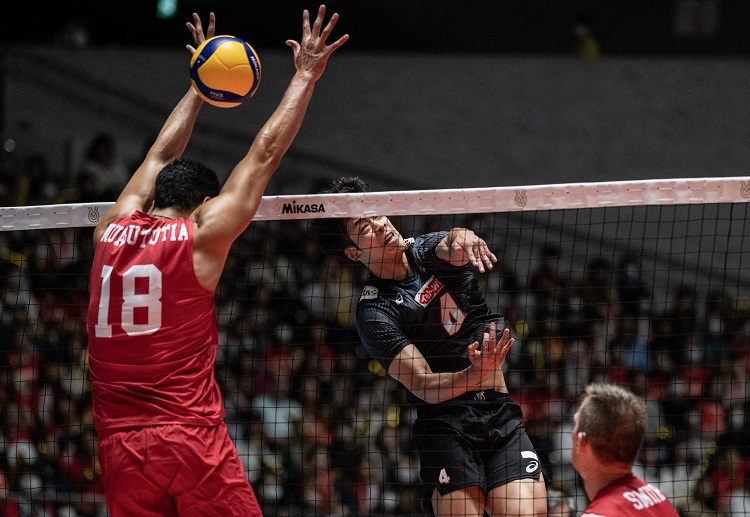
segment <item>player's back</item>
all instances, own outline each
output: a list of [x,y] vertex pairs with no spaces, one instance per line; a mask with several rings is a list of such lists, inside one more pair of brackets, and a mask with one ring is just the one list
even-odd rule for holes
[[107,229],[97,243],[89,284],[90,297],[87,328],[89,336],[89,361],[94,394],[93,409],[96,427],[100,431],[147,425],[180,424],[208,426],[217,425],[223,420],[224,411],[218,386],[212,376],[217,347],[213,294],[199,284],[193,268],[193,222],[185,219],[162,219],[136,211],[132,216],[116,219]]
[[628,475],[603,488],[594,498],[582,516],[601,516],[622,517],[631,516],[654,517],[677,517],[677,512],[661,491],[657,488],[632,475]]

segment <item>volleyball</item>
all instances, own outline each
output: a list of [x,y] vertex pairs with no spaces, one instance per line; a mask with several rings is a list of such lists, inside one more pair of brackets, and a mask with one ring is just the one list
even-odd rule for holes
[[221,35],[207,39],[197,48],[190,61],[190,78],[192,85],[199,96],[212,105],[226,108],[235,107],[254,94],[258,88],[261,76],[261,66],[260,61],[254,49],[242,39],[227,35]]

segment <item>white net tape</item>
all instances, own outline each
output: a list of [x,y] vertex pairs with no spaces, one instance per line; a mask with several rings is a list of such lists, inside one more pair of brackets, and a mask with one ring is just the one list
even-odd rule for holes
[[[726,203],[747,202],[750,198],[750,177],[679,179],[586,183],[464,189],[384,192],[357,194],[265,196],[253,220],[260,221],[379,215],[417,215],[486,213],[636,206]],[[88,226],[96,225],[100,218],[113,203],[83,204],[0,208],[0,231]]]

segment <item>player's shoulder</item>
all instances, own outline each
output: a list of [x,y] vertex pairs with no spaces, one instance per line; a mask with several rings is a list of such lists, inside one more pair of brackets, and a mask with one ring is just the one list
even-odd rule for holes
[[148,214],[137,209],[125,208],[114,206],[112,206],[99,221],[94,230],[93,234],[94,242],[98,242],[104,234],[109,232],[113,224],[126,224],[127,221],[134,218],[143,216],[150,217]]
[[379,286],[373,285],[371,281],[370,283],[364,285],[361,293],[359,301],[361,302],[369,300],[377,300],[380,296],[380,290]]
[[368,283],[364,285],[357,304],[357,317],[360,321],[391,323],[399,318],[399,309],[404,300],[404,294],[393,290],[393,286],[387,282],[383,285],[376,283]]

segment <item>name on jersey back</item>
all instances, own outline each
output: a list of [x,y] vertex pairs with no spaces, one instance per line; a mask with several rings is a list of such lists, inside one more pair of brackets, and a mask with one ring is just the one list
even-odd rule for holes
[[111,223],[100,239],[100,242],[104,242],[111,243],[116,246],[131,245],[136,245],[143,249],[148,245],[153,245],[159,242],[165,242],[186,241],[189,237],[187,227],[184,221],[179,221],[155,228],[146,228],[136,225],[123,225]]

